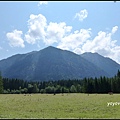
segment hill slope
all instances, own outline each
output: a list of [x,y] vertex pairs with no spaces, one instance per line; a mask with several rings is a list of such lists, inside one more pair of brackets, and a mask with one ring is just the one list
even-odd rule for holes
[[82,53],[81,57],[85,58],[85,59],[94,64],[94,65],[107,72],[108,75],[109,73],[109,77],[113,77],[115,74],[116,76],[116,74],[119,68],[120,71],[120,65],[111,59],[106,57],[104,57],[98,54],[99,53],[93,53],[87,52],[83,54]]
[[97,67],[97,66],[81,56],[69,51],[63,50],[50,46],[46,48],[39,51],[36,51],[25,54],[18,54],[10,57],[6,59],[1,60],[0,63],[0,71],[2,71],[2,76],[4,77],[13,78],[17,78],[27,80],[41,80],[39,81],[47,80],[51,80],[70,79],[78,79],[86,77],[92,77],[109,76],[109,74],[105,71],[99,67]]

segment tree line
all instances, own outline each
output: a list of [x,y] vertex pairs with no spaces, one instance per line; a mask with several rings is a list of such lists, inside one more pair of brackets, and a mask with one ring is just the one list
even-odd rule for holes
[[18,79],[16,79],[2,78],[1,73],[0,76],[0,93],[9,94],[20,94],[25,93],[23,94],[32,93],[47,93],[51,94],[64,93],[107,93],[111,91],[115,93],[120,93],[120,72],[118,69],[117,75],[113,76],[115,77],[110,78],[103,76],[105,77],[95,78],[85,78],[81,80],[76,80],[78,79],[72,80],[67,80],[49,81],[26,81]]

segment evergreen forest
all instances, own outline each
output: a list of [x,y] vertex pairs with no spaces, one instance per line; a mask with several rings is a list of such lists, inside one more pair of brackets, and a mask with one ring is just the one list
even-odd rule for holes
[[24,94],[39,93],[43,94],[46,93],[51,94],[55,94],[53,95],[60,93],[89,93],[87,94],[96,93],[101,93],[105,94],[109,92],[118,93],[120,93],[120,72],[119,69],[117,73],[114,77],[110,78],[103,76],[105,77],[95,78],[85,78],[80,80],[76,79],[72,80],[66,80],[48,81],[26,81],[18,79],[16,79],[2,78],[1,72],[0,75],[0,93],[7,94]]

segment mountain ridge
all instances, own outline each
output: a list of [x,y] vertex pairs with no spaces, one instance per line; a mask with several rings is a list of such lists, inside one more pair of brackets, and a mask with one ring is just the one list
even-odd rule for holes
[[106,72],[111,76],[109,77],[113,77],[113,73],[115,76],[118,70],[119,68],[120,70],[120,64],[119,64],[115,61],[108,57],[104,57],[101,55],[97,53],[94,53],[89,52],[81,54],[81,56],[92,63],[100,68],[106,70],[104,71],[108,71]]
[[[85,77],[96,77],[105,76],[110,77],[111,75],[105,70],[98,65],[100,64],[95,64],[93,61],[92,63],[89,57],[89,61],[85,56],[87,56],[85,54],[79,55],[70,51],[66,50],[62,50],[58,48],[51,46],[49,46],[39,51],[33,51],[28,53],[22,54],[17,54],[2,60],[0,60],[0,70],[2,73],[3,77],[14,78],[22,79],[27,80],[38,81],[51,80],[70,79],[81,79]],[[102,56],[100,57],[103,57],[106,61],[106,58]],[[117,67],[116,69],[113,71],[116,71]],[[93,56],[92,61],[94,58]]]

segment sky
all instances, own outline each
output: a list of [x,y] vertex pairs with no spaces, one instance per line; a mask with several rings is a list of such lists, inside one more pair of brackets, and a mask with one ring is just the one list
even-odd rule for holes
[[108,1],[110,2],[98,1],[94,2],[94,1],[88,2],[90,1],[78,1],[74,2],[66,1],[67,2],[59,1],[34,1],[22,2],[24,1],[9,2],[0,2],[0,17],[1,15],[0,22],[0,60],[5,59],[13,55],[18,54],[23,54],[34,51],[38,51],[43,49],[49,46],[53,46],[64,50],[68,50],[73,52],[77,54],[82,54],[85,52],[92,52],[92,53],[96,52],[104,57],[108,57],[120,64],[120,2]]

